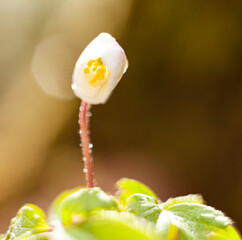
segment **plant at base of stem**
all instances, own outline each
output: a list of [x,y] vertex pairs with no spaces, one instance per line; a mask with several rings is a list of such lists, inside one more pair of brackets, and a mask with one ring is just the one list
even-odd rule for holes
[[87,186],[90,188],[94,187],[94,176],[92,159],[90,145],[88,119],[87,113],[91,104],[104,104],[107,100],[127,69],[128,63],[124,50],[122,48],[110,34],[106,33],[101,33],[87,46],[78,59],[73,74],[73,79],[72,88],[76,96],[80,98],[82,101],[80,108],[79,121],[81,138],[81,142],[84,162],[85,165],[84,170],[86,177]]

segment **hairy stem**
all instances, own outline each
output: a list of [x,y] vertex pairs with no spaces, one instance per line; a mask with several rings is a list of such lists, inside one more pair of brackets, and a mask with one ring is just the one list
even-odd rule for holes
[[89,107],[88,103],[82,100],[80,108],[79,121],[80,129],[81,143],[83,155],[84,165],[84,171],[86,178],[86,183],[88,188],[90,188],[94,187],[94,178],[93,165],[91,152],[90,145],[89,132],[88,117],[87,115]]

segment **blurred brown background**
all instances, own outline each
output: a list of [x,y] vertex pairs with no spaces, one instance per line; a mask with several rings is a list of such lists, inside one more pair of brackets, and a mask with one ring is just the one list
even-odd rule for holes
[[82,169],[81,151],[79,147],[78,124],[79,100],[74,97],[70,88],[72,71],[76,60],[86,45],[101,32],[108,32],[115,36],[125,50],[129,60],[129,68],[107,104],[92,107],[91,135],[94,146],[95,170],[98,184],[105,190],[114,193],[114,182],[122,177],[136,178],[148,185],[165,201],[169,197],[191,193],[201,193],[208,204],[222,210],[236,221],[238,228],[242,229],[242,210],[241,206],[242,192],[242,76],[241,72],[242,56],[242,2],[238,0],[196,0],[149,0],[0,0],[0,180],[0,232],[5,232],[10,220],[22,204],[29,202],[37,204],[45,210],[57,194],[66,189],[85,184]]

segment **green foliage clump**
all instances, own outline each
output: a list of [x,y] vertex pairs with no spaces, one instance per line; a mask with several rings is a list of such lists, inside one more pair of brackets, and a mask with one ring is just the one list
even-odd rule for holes
[[206,205],[200,195],[191,195],[169,199],[163,203],[148,187],[137,181],[130,179],[122,179],[117,183],[118,191],[116,196],[112,196],[104,192],[99,188],[86,188],[76,189],[62,193],[54,202],[50,209],[48,222],[41,209],[33,205],[29,204],[25,205],[18,211],[17,216],[13,218],[6,234],[0,236],[0,240],[73,240],[177,240],[230,240],[240,240],[241,238],[236,230],[233,226],[231,220],[220,211]]

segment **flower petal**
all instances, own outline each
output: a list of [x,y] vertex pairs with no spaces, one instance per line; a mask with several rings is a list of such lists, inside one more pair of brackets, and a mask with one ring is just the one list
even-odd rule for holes
[[72,87],[75,95],[90,104],[96,104],[105,103],[115,87],[118,83],[128,66],[128,62],[124,51],[121,47],[111,35],[107,33],[102,33],[97,37],[88,45],[79,58],[76,64],[73,75],[73,82]]

